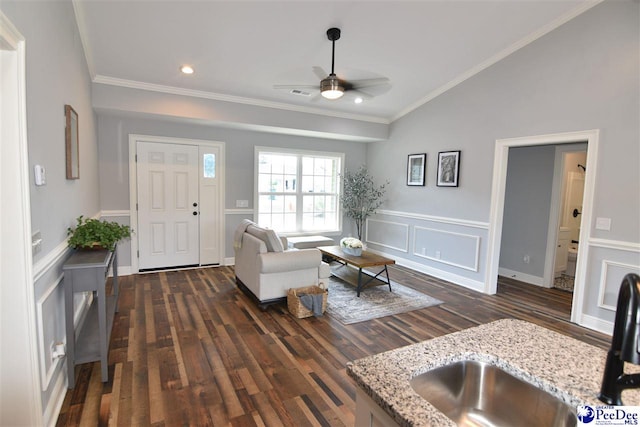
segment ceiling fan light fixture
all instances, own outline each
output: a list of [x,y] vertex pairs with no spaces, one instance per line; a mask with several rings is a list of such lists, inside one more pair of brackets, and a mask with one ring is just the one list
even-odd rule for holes
[[194,74],[194,68],[191,66],[186,64],[182,66],[181,67],[180,69],[182,73],[190,75],[189,74]]
[[338,99],[344,95],[344,88],[341,84],[338,78],[334,75],[322,80],[321,83],[321,95],[325,98],[331,100]]

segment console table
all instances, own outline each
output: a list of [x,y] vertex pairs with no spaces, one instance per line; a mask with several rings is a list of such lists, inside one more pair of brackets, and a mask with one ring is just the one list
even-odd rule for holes
[[[75,385],[75,365],[89,362],[100,361],[102,382],[108,381],[108,347],[114,315],[117,310],[118,287],[117,276],[117,251],[110,251],[106,250],[98,250],[76,251],[63,266],[64,276],[65,310],[68,381],[68,386],[71,390]],[[74,329],[74,305],[73,296],[75,292],[89,292],[93,292],[94,298],[83,326],[76,337]],[[112,295],[106,296],[106,285],[109,269],[113,265],[113,290]]]

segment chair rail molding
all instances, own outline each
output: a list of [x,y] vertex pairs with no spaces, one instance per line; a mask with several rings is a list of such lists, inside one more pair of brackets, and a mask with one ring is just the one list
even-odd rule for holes
[[408,212],[379,209],[376,214],[400,217],[411,219],[449,224],[475,228],[485,229],[489,229],[489,223],[485,222],[455,218],[447,217],[443,217],[424,214]]

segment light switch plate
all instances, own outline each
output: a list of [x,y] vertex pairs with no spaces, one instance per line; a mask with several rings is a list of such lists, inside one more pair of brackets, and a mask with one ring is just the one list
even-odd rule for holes
[[610,231],[611,227],[611,218],[605,218],[600,217],[596,218],[596,223],[595,228],[599,230],[603,230]]

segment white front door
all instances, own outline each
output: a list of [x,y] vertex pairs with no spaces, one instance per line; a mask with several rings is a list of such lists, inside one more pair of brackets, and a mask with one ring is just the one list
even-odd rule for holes
[[137,145],[138,219],[138,230],[136,230],[139,248],[139,270],[195,265],[199,265],[199,230],[198,163],[198,146],[138,141]]

